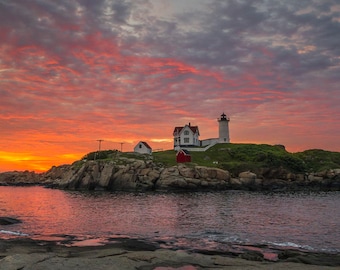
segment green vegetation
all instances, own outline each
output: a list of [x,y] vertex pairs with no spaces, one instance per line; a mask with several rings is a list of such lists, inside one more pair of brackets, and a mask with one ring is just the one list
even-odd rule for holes
[[145,159],[149,159],[151,158],[150,155],[145,155],[137,153],[131,152],[121,152],[117,150],[102,150],[104,151],[99,151],[91,152],[85,155],[81,160],[114,160],[118,158],[128,158]]
[[334,152],[317,149],[311,149],[313,150],[308,150],[294,154],[296,156],[304,161],[307,169],[309,171],[321,171],[326,170],[332,168],[340,168],[340,153],[338,152]]
[[107,150],[103,151],[99,151],[91,152],[85,155],[82,159],[82,160],[86,159],[87,160],[97,160],[114,159],[115,157],[115,155],[119,152],[116,150]]
[[[210,167],[218,167],[229,171],[235,175],[242,171],[250,170],[255,173],[264,168],[282,168],[294,173],[315,172],[329,169],[340,168],[340,153],[321,150],[309,150],[297,153],[288,153],[283,146],[277,145],[274,146],[265,144],[231,144],[217,144],[204,152],[191,152],[192,162],[189,166],[195,164]],[[170,166],[176,165],[176,151],[172,150],[154,152],[152,156],[133,153],[122,153],[116,150],[106,150],[108,151],[92,152],[86,155],[83,159],[92,160],[113,160],[122,157],[140,159],[148,159],[152,158],[155,163]]]
[[128,160],[130,159],[149,160],[153,158],[151,155],[145,155],[137,153],[131,152],[121,152],[117,150],[106,150],[102,151],[99,151],[91,152],[87,154],[79,161],[74,162],[73,164],[76,168],[82,166],[83,162],[89,160],[111,161],[114,161],[115,164],[120,165],[125,165],[132,162]]
[[[329,169],[340,168],[340,153],[320,150],[309,150],[299,153],[288,153],[283,146],[277,145],[275,146],[263,144],[230,144],[218,144],[212,147],[205,152],[191,152],[192,162],[199,165],[211,167],[218,167],[229,171],[236,175],[240,172],[248,170],[256,172],[263,168],[283,168],[295,173],[303,173],[309,171],[319,171]],[[154,161],[162,163],[168,166],[176,164],[175,155],[175,150],[170,150],[153,153]]]
[[165,150],[167,151],[163,151],[155,152],[152,154],[154,158],[154,162],[157,163],[161,163],[165,165],[166,166],[172,166],[177,164],[176,159],[176,151],[174,150]]

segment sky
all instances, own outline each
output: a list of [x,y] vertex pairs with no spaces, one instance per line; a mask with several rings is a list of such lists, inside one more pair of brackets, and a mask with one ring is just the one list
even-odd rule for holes
[[224,111],[230,119],[230,138],[232,143],[250,143],[283,144],[290,153],[316,148],[340,152],[340,2],[336,0],[216,0],[34,0],[0,0],[0,171],[22,170],[45,171],[52,166],[70,163],[99,148],[99,139],[101,150],[113,149],[131,151],[139,141],[145,141],[155,150],[173,149],[173,128],[190,123],[199,127],[201,139],[218,137],[218,118]]

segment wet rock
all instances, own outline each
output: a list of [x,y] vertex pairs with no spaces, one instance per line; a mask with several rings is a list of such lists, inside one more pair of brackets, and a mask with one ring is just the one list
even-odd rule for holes
[[263,189],[266,190],[274,191],[285,190],[289,184],[286,180],[278,179],[265,179],[262,183]]
[[22,221],[18,219],[9,217],[0,217],[0,225],[10,225],[15,224],[23,222]]
[[158,244],[148,242],[141,239],[124,239],[118,238],[110,244],[103,246],[64,246],[56,242],[46,242],[24,239],[9,240],[9,241],[0,240],[0,243],[5,245],[0,254],[0,269],[12,270],[25,269],[42,269],[59,270],[90,269],[94,270],[111,269],[127,270],[132,269],[146,270],[165,269],[185,269],[189,270],[208,269],[327,269],[338,269],[340,265],[339,254],[307,253],[291,250],[284,250],[279,254],[280,260],[275,262],[267,261],[262,255],[260,251],[255,250],[242,251],[235,253],[219,250],[173,250],[160,248]]
[[291,250],[288,250],[281,252],[278,256],[279,259],[287,262],[291,262],[307,264],[325,266],[340,266],[340,255],[333,254],[315,253],[304,253],[299,251]]
[[158,249],[159,249],[159,245],[154,243],[151,243],[139,240],[131,239],[128,238],[124,239],[120,239],[120,247],[130,251],[154,251]]
[[246,252],[242,254],[240,254],[240,258],[252,261],[262,261],[264,260],[264,256],[261,252],[257,251],[249,251],[247,252]]

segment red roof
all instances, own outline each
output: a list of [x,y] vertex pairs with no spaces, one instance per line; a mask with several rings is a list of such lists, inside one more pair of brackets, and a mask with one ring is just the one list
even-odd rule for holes
[[188,150],[184,149],[180,149],[176,154],[176,156],[180,154],[183,154],[187,156],[191,154],[190,153]]
[[[185,125],[189,127],[194,134],[197,133],[199,133],[198,126],[195,126]],[[182,129],[186,126],[182,127],[175,127],[173,133],[174,136],[180,133],[181,133]]]
[[152,149],[146,142],[142,141],[139,143],[143,143],[148,149]]

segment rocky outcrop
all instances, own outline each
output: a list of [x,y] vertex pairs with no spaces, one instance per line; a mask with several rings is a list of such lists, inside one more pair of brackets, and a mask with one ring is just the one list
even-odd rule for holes
[[149,242],[145,240],[124,238],[114,238],[107,244],[103,246],[74,246],[71,241],[54,241],[33,240],[26,237],[18,239],[4,240],[0,239],[0,269],[12,270],[25,269],[39,269],[60,270],[89,269],[93,270],[112,269],[126,270],[135,269],[143,270],[160,269],[230,269],[257,269],[261,270],[272,269],[290,269],[294,270],[325,269],[339,269],[340,263],[340,254],[336,253],[331,254],[312,252],[304,252],[297,250],[278,249],[273,250],[263,245],[258,246],[238,245],[234,248],[229,245],[220,246],[216,248],[209,246],[203,249],[187,248],[170,248],[162,247],[156,242]]
[[52,168],[41,177],[44,184],[54,187],[67,189],[96,190],[100,189],[109,190],[158,190],[181,189],[188,189],[192,190],[199,189],[208,189],[227,188],[230,178],[229,172],[216,168],[211,168],[200,166],[189,167],[181,165],[164,168],[155,164],[149,160],[145,161],[143,160],[123,158],[116,162],[93,161],[81,162],[71,165],[66,165]]
[[144,160],[140,159],[120,157],[113,160],[105,161],[101,160],[93,161],[80,160],[70,165],[54,166],[48,171],[42,174],[36,174],[33,172],[10,172],[0,174],[0,184],[7,185],[39,184],[51,187],[74,190],[110,190],[136,191],[157,190],[163,191],[170,190],[213,190],[232,189],[255,190],[299,190],[303,189],[316,190],[340,190],[340,169],[328,170],[322,172],[301,174],[294,174],[282,168],[267,169],[263,168],[256,173],[249,171],[242,172],[236,177],[232,177],[228,171],[217,168],[180,164],[169,167],[154,163],[151,159]]
[[92,190],[96,189],[111,190],[127,190],[131,191],[146,190],[213,190],[232,189],[255,190],[266,190],[270,191],[283,190],[299,190],[303,189],[318,190],[340,190],[340,169],[332,170],[328,170],[323,172],[304,174],[294,174],[281,168],[271,169],[263,169],[263,174],[259,175],[249,171],[241,172],[237,178],[232,178],[229,172],[221,169],[201,166],[189,166],[182,164],[170,167],[165,167],[157,165],[150,160],[145,160],[122,158],[118,161],[95,161],[79,162],[75,164],[67,166],[53,167],[51,170],[44,174],[42,182],[58,188],[73,189],[81,189]]
[[230,183],[230,187],[236,189],[254,190],[283,191],[285,190],[290,191],[307,189],[310,190],[326,190],[324,191],[340,190],[340,169],[329,170],[321,172],[315,173],[295,174],[287,171],[281,168],[274,169],[266,169],[262,175],[258,175],[252,172],[248,171],[240,173],[237,178],[231,178]]
[[23,186],[21,185],[32,185],[39,184],[41,180],[40,175],[34,172],[26,171],[21,172],[19,171],[11,171],[13,172],[8,172],[0,173],[0,185]]
[[216,189],[225,188],[228,186],[230,178],[229,172],[216,168],[203,167],[203,166],[188,167],[181,164],[182,165],[175,166],[168,168],[163,169],[158,180],[155,184],[156,189],[162,190],[175,189]]

